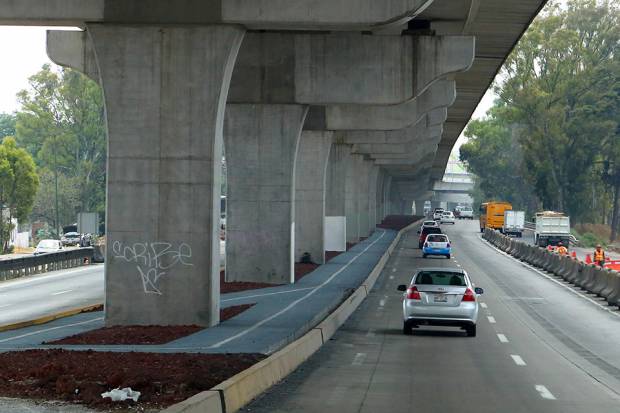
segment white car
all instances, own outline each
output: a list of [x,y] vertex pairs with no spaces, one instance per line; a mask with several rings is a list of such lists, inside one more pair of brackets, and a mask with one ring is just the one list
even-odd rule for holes
[[441,214],[440,218],[440,222],[443,224],[444,223],[450,223],[454,225],[455,223],[455,218],[454,214],[450,211],[443,211]]
[[61,241],[52,239],[46,239],[40,241],[35,249],[34,254],[35,255],[54,252],[58,252],[63,251],[63,247]]
[[437,221],[441,219],[441,216],[444,211],[443,209],[439,208],[435,210],[433,214],[433,219]]
[[478,295],[483,293],[483,288],[476,288],[465,271],[454,268],[421,268],[413,277],[408,285],[399,285],[398,290],[404,292],[403,303],[403,333],[407,335],[412,334],[412,328],[419,328],[419,326],[448,326],[459,327],[465,330],[468,336],[476,337],[476,326],[478,315]]
[[431,220],[426,220],[428,221],[423,221],[422,226],[422,227],[426,227],[431,226],[435,227],[439,226],[439,223],[437,221]]

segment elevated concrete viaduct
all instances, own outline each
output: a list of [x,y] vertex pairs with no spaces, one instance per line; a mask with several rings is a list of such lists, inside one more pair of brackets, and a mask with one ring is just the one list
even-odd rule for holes
[[306,251],[316,263],[323,263],[327,237],[339,248],[369,235],[387,214],[411,213],[413,202],[431,198],[434,183],[441,179],[451,148],[501,64],[544,1],[462,0],[129,0],[0,0],[0,24],[78,26],[83,32],[48,32],[48,54],[56,63],[77,69],[99,82],[104,92],[109,146],[107,194],[106,324],[196,324],[210,326],[219,323],[219,270],[220,160],[225,153],[228,168],[227,221],[227,280],[294,283],[294,265]]

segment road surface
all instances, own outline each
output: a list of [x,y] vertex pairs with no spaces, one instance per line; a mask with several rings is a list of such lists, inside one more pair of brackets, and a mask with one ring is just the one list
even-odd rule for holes
[[[571,287],[531,269],[492,248],[481,239],[476,222],[457,222],[456,226],[445,229],[453,243],[453,259],[434,258],[422,259],[414,231],[403,238],[371,294],[328,344],[284,381],[242,410],[254,413],[301,412],[476,412],[544,412],[573,413],[620,412],[620,317],[617,311],[590,297],[583,296]],[[413,336],[402,335],[401,297],[396,285],[408,283],[413,268],[423,266],[460,266],[468,271],[476,285],[486,290],[480,298],[481,306],[477,337],[469,338],[457,329],[428,328],[415,331]]]

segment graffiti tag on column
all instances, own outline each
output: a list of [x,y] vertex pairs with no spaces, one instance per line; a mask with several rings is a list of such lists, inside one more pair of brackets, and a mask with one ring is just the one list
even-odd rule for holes
[[192,254],[191,248],[188,244],[184,243],[179,244],[178,249],[173,249],[172,244],[164,242],[153,242],[135,243],[131,245],[124,245],[119,241],[115,241],[112,246],[112,252],[115,258],[136,264],[136,268],[141,278],[145,293],[163,295],[157,285],[160,278],[166,275],[168,270],[177,265],[192,266],[191,260]]

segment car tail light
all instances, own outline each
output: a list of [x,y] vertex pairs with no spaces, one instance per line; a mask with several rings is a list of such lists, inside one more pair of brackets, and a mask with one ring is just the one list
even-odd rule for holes
[[447,243],[447,248],[450,248],[450,243]]
[[429,246],[428,242],[425,242],[424,245],[425,248],[428,248]]
[[467,288],[463,296],[462,302],[475,302],[476,299],[475,296],[474,292],[469,288]]
[[413,286],[414,287],[409,287],[407,290],[407,299],[417,300],[421,300],[421,297],[417,287]]

